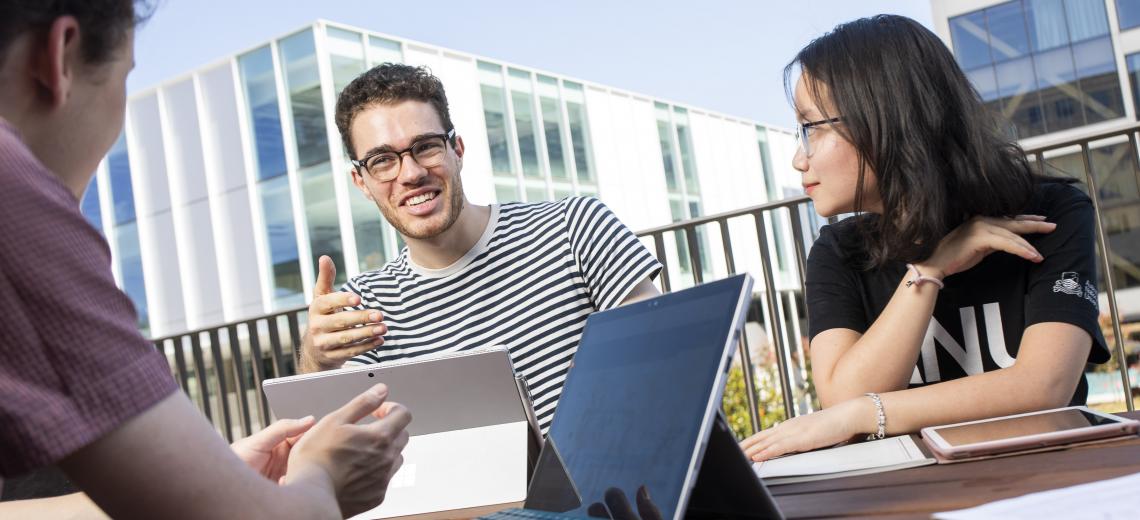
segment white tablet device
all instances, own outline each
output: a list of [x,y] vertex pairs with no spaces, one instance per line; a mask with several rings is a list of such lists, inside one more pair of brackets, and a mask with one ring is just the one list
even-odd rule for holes
[[[389,390],[388,400],[400,403],[412,412],[413,420],[408,427],[409,436],[414,436],[525,420],[538,431],[525,381],[515,375],[508,350],[503,346],[410,359],[378,365],[355,366],[334,370],[263,380],[263,389],[275,418],[296,418],[312,415],[318,419],[342,406],[356,396],[377,383],[385,383]],[[373,421],[369,415],[361,423]]]
[[471,517],[522,504],[531,468],[541,446],[541,437],[524,381],[516,378],[508,351],[503,346],[407,360],[379,365],[359,366],[263,381],[263,389],[276,418],[296,418],[312,415],[319,418],[335,410],[380,381],[389,387],[389,400],[405,405],[414,418],[407,429],[410,436],[402,467],[392,478],[383,504],[359,517],[364,518],[404,518]]
[[1082,406],[1068,407],[941,426],[923,428],[920,432],[927,445],[940,456],[947,459],[958,459],[1017,451],[1132,434],[1136,433],[1140,422],[1117,416],[1092,410]]

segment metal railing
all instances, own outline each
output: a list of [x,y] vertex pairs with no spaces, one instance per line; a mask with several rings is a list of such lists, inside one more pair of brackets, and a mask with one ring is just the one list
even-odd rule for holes
[[[778,373],[778,389],[786,418],[796,415],[793,357],[801,338],[787,329],[788,323],[781,315],[780,289],[803,295],[806,243],[817,235],[811,226],[805,227],[803,210],[810,207],[808,197],[798,197],[683,221],[638,232],[638,236],[653,243],[651,248],[664,266],[658,281],[665,293],[683,282],[702,283],[708,274],[731,274],[758,269],[760,302],[754,302],[757,312],[752,312],[771,341]],[[308,308],[302,307],[153,340],[156,347],[167,355],[178,382],[213,423],[229,440],[249,434],[271,421],[269,407],[260,386],[264,379],[294,374],[296,365],[295,350],[299,344]],[[1095,174],[1083,176],[1096,210],[1096,234],[1115,340],[1114,354],[1118,360],[1128,411],[1134,408],[1128,392],[1132,387],[1128,372],[1110,259],[1110,249],[1101,215],[1102,203]],[[1050,156],[1071,147],[1079,150],[1085,171],[1095,173],[1091,153],[1099,142],[1127,136],[1131,163],[1140,186],[1140,162],[1136,151],[1138,126],[1058,144],[1026,150],[1026,154],[1046,173]],[[774,228],[785,223],[790,226],[794,253],[794,282],[778,287],[769,238]],[[743,371],[749,417],[754,432],[760,429],[756,368],[746,332],[739,340],[739,357]],[[749,221],[759,249],[759,265],[743,266],[737,259],[739,233],[733,234],[730,221]],[[697,230],[711,230],[720,237],[719,254],[701,249],[709,244],[704,233]],[[668,258],[683,255],[689,260],[689,269],[673,269]],[[666,237],[680,233],[684,238],[685,248],[671,246]],[[719,273],[713,273],[704,262],[720,257]],[[677,274],[687,274],[690,280],[673,279]],[[801,377],[807,377],[800,358]]]

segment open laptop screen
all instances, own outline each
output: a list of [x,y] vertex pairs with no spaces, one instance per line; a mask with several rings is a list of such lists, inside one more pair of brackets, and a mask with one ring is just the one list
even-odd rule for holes
[[602,502],[606,489],[620,488],[633,504],[639,487],[644,485],[665,518],[673,518],[681,502],[682,492],[702,430],[708,432],[710,402],[720,396],[724,385],[715,384],[719,372],[726,369],[738,318],[742,313],[742,295],[751,286],[743,276],[738,276],[590,316],[549,433],[562,455],[567,470],[581,497],[582,505],[573,512],[584,514],[591,503]]

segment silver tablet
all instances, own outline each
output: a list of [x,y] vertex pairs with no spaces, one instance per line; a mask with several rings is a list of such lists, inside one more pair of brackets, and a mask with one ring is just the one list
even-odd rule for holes
[[379,382],[385,383],[390,390],[389,400],[403,404],[412,412],[413,420],[408,429],[409,435],[414,436],[522,421],[527,421],[537,437],[541,439],[525,384],[515,375],[509,353],[505,347],[487,348],[412,359],[380,365],[354,366],[336,370],[264,380],[263,388],[273,413],[278,418],[296,418],[312,415],[318,419],[342,406],[365,390]]

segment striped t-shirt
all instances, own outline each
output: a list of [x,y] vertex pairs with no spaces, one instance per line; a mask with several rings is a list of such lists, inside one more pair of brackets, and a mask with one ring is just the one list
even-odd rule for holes
[[436,271],[413,264],[405,247],[400,256],[379,269],[354,276],[345,286],[363,299],[360,308],[379,309],[388,328],[382,346],[352,359],[351,364],[381,363],[406,358],[499,345],[509,348],[516,371],[526,378],[540,425],[545,432],[551,422],[561,389],[589,314],[618,306],[639,281],[656,275],[662,266],[603,203],[593,198],[574,197],[552,202],[514,203],[492,206],[488,226],[474,247],[453,265]]

